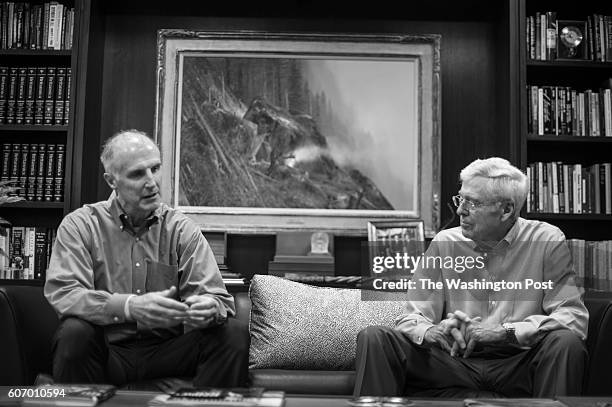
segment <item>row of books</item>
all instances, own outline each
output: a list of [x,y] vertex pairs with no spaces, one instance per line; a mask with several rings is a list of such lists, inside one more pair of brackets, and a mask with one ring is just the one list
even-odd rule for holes
[[58,2],[53,1],[44,3],[24,2],[0,2],[0,49],[12,49],[72,50],[75,13],[74,9]]
[[[531,134],[542,135],[564,135],[597,137],[601,136],[612,137],[612,92],[609,86],[598,90],[590,90],[580,91],[570,87],[558,86],[544,86],[528,85],[527,89],[528,95],[528,130]],[[612,82],[610,78],[607,83]]]
[[5,230],[7,231],[6,236],[0,235],[0,247],[7,256],[0,256],[0,279],[27,280],[35,279],[44,280],[50,259],[52,246],[55,240],[56,232],[53,228],[39,227],[13,226]]
[[580,239],[567,239],[568,244],[570,249],[578,282],[586,288],[608,291],[612,290],[612,240],[598,241],[588,241]]
[[13,180],[20,189],[16,192],[16,196],[21,196],[30,201],[63,202],[64,190],[65,156],[65,145],[42,143],[35,144],[17,143],[3,143],[0,147],[0,167],[2,171],[0,177],[1,181]]
[[597,214],[612,214],[612,163],[600,163],[589,166],[578,164],[567,164],[560,162],[535,162],[528,165],[526,171],[529,184],[529,188],[526,205],[527,211],[533,213]]
[[69,121],[72,75],[71,68],[62,66],[50,66],[48,67],[0,67],[0,124],[51,125],[67,125]]
[[589,15],[586,20],[557,20],[557,12],[552,11],[538,12],[533,15],[527,17],[526,26],[526,46],[528,59],[550,61],[560,59],[566,60],[571,59],[579,59],[603,62],[612,60],[612,16],[597,14]]

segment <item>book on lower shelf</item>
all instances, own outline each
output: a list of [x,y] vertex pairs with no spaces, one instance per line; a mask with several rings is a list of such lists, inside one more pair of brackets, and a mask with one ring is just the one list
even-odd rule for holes
[[116,387],[112,385],[106,384],[50,384],[38,386],[33,389],[23,400],[22,405],[27,406],[41,406],[54,405],[63,406],[86,407],[95,406],[104,401],[112,397],[116,391]]
[[148,406],[152,407],[159,406],[223,406],[246,407],[281,407],[284,405],[285,393],[282,391],[267,391],[259,387],[251,388],[235,388],[231,389],[211,388],[187,388],[179,389],[169,394],[163,394],[156,396],[148,402]]

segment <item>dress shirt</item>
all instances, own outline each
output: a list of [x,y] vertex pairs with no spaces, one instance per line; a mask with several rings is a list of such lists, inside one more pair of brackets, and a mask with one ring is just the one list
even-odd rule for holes
[[109,341],[113,342],[143,334],[153,334],[159,336],[173,336],[182,333],[183,329],[180,325],[167,329],[156,329],[149,331],[126,319],[124,308],[128,296],[167,289],[175,285],[178,290],[176,300],[183,300],[192,295],[206,294],[217,301],[219,321],[235,314],[234,300],[225,287],[212,251],[198,226],[182,213],[163,204],[148,217],[143,226],[137,230],[132,226],[113,192],[108,200],[84,206],[66,216],[59,227],[53,248],[44,289],[45,296],[61,317],[75,316],[104,327]]
[[491,249],[480,247],[474,241],[463,236],[460,226],[437,233],[424,256],[482,256],[481,269],[474,268],[460,273],[449,267],[417,268],[412,280],[424,278],[444,282],[448,279],[460,279],[464,281],[500,281],[523,282],[528,278],[538,282],[553,282],[553,289],[510,290],[470,290],[448,289],[447,284],[443,284],[443,289],[428,289],[408,294],[413,296],[407,305],[407,312],[396,320],[396,328],[406,334],[416,344],[422,343],[426,330],[446,317],[446,313],[461,310],[471,318],[481,317],[483,323],[497,325],[507,322],[513,323],[519,345],[529,347],[538,341],[546,332],[559,329],[569,329],[584,340],[587,334],[588,312],[582,300],[583,290],[576,286],[570,250],[560,229],[545,222],[518,218],[504,238]]

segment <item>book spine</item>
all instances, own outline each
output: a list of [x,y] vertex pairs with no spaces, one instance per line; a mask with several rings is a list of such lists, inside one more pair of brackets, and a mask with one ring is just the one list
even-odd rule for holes
[[556,54],[557,44],[556,45],[557,37],[557,23],[556,12],[550,11],[546,13],[546,20],[547,24],[546,33],[546,60],[555,60],[557,56]]
[[49,24],[50,4],[49,2],[45,2],[43,5],[43,15],[42,38],[42,49],[48,49]]
[[69,66],[66,71],[66,81],[65,94],[64,111],[63,124],[68,126],[69,122],[71,103],[70,103],[72,88],[72,70]]
[[14,67],[9,67],[8,88],[8,94],[6,108],[6,117],[5,124],[15,124],[16,102],[17,94],[18,72],[18,68]]
[[0,175],[0,181],[7,181],[10,179],[11,163],[11,153],[12,147],[11,143],[2,143],[2,152],[0,157],[2,160],[2,165]]
[[8,96],[8,82],[9,68],[6,66],[0,66],[0,124],[6,124],[6,108]]
[[38,161],[39,160],[38,153],[38,144],[30,144],[29,160],[29,164],[27,181],[26,194],[26,199],[29,201],[34,201],[35,199],[36,181]]
[[16,99],[15,116],[15,124],[24,124],[25,102],[26,93],[27,73],[27,68],[23,67],[18,67],[18,78]]
[[32,67],[27,68],[26,93],[25,98],[24,124],[29,125],[34,124],[34,105],[35,101],[36,81],[36,68]]
[[[19,181],[19,173],[21,166],[20,160],[21,158],[21,143],[13,143],[11,151],[11,164],[10,177],[9,175],[10,180],[17,182]],[[10,195],[17,195],[17,193],[13,193]]]
[[28,174],[29,154],[29,149],[30,145],[25,143],[21,145],[21,155],[20,162],[19,179],[18,183],[21,189],[19,191],[18,195],[26,198],[27,192],[27,186],[28,182],[27,178]]
[[34,278],[40,280],[44,281],[46,277],[47,261],[47,232],[46,228],[36,227],[35,230],[35,243],[34,245],[35,255]]
[[65,154],[65,145],[61,144],[56,144],[55,161],[56,161],[55,166],[54,189],[53,200],[57,202],[63,202],[64,198],[64,176]]
[[46,143],[38,143],[38,164],[36,168],[37,173],[35,183],[35,201],[44,201],[44,185],[46,154]]
[[45,100],[45,106],[43,122],[44,125],[53,125],[54,121],[54,110],[55,90],[56,86],[55,82],[56,72],[56,67],[47,67],[46,89]]
[[[21,226],[12,226],[11,243],[11,247],[10,251],[11,265],[15,267],[20,265],[23,266],[23,262],[20,262],[19,259],[23,260],[24,254],[23,255],[25,232],[25,228]],[[23,275],[15,274],[11,277],[14,279],[21,279]]]
[[63,125],[65,96],[66,69],[65,67],[58,67],[56,70],[56,84],[54,106],[54,125]]
[[46,88],[46,84],[47,68],[43,67],[38,67],[36,75],[36,88],[34,106],[34,124],[38,125],[42,125],[44,120],[45,104]]
[[55,46],[55,42],[57,25],[57,7],[58,3],[53,1],[49,4],[49,16],[48,31],[48,35],[47,48],[53,50]]
[[47,144],[46,147],[45,174],[43,196],[43,200],[47,202],[53,201],[54,189],[55,161],[56,152],[56,148],[55,144]]

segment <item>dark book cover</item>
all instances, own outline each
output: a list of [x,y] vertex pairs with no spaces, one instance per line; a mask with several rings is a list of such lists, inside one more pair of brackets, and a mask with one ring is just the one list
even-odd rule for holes
[[35,201],[43,201],[44,197],[44,190],[45,168],[46,156],[47,156],[45,143],[38,143],[38,164],[36,169],[37,173],[35,183]]
[[64,112],[65,94],[66,72],[66,67],[58,67],[56,70],[56,84],[54,106],[54,125],[63,125]]
[[25,197],[26,193],[28,174],[29,154],[30,144],[22,143],[21,148],[20,169],[19,174],[18,183],[21,188],[18,193],[19,196]]
[[56,67],[47,67],[46,87],[44,107],[43,125],[54,125],[54,105],[56,86]]
[[18,72],[18,68],[14,67],[9,67],[8,88],[8,94],[6,108],[6,117],[5,124],[15,124],[15,120],[16,102],[17,94]]
[[43,200],[48,202],[53,201],[54,187],[54,181],[56,157],[56,144],[47,144],[46,149],[45,170],[45,174],[43,196]]
[[55,162],[54,187],[53,200],[57,202],[62,202],[64,194],[64,181],[65,149],[65,145],[61,144],[57,144],[55,154]]
[[3,143],[1,147],[1,152],[0,159],[2,160],[0,176],[0,181],[7,181],[10,179],[11,161],[11,157],[12,143]]
[[35,90],[34,113],[34,124],[38,125],[42,125],[43,123],[45,107],[46,85],[47,68],[45,67],[37,67],[36,70],[36,86]]
[[67,68],[66,76],[65,99],[64,107],[63,124],[68,126],[69,122],[70,110],[71,106],[70,105],[72,81],[72,72],[71,68]]
[[49,21],[50,3],[46,1],[43,5],[43,15],[42,38],[42,43],[41,45],[42,49],[48,49],[48,43],[49,25]]
[[35,388],[33,394],[57,394],[57,397],[28,397],[24,398],[22,404],[25,406],[34,406],[57,405],[58,401],[62,405],[84,407],[95,406],[112,397],[116,391],[116,387],[109,384],[46,384]]
[[34,105],[35,101],[36,81],[36,68],[32,67],[28,68],[27,67],[26,86],[25,104],[24,117],[24,124],[29,125],[34,124]]
[[0,66],[0,124],[6,124],[6,108],[8,96],[8,82],[9,68],[5,66]]
[[34,278],[44,281],[46,277],[47,261],[47,229],[43,227],[35,227],[35,239],[34,254],[35,258],[34,269]]
[[37,172],[38,160],[38,144],[31,144],[29,147],[29,160],[27,181],[26,188],[25,196],[28,201],[35,201],[35,189]]
[[24,124],[25,102],[26,91],[27,73],[27,67],[18,67],[18,73],[17,92],[16,96],[15,119],[15,124]]
[[[21,143],[13,143],[11,151],[11,168],[10,172],[9,179],[16,181],[20,180],[19,179],[19,174],[21,167]],[[17,195],[17,193],[12,193],[12,195]]]

